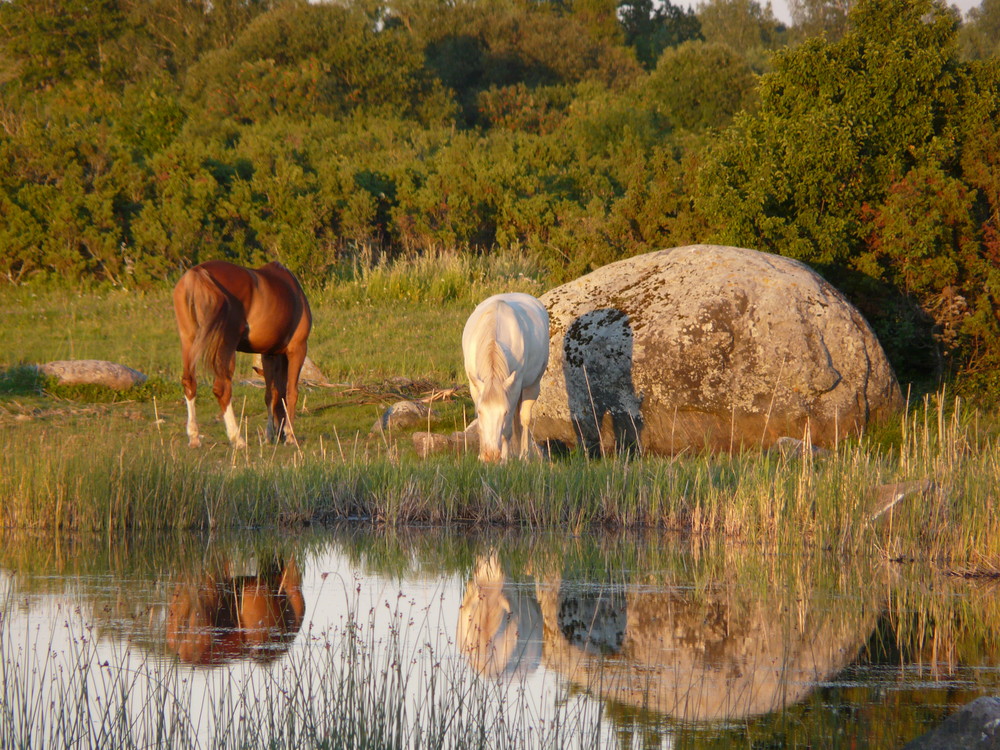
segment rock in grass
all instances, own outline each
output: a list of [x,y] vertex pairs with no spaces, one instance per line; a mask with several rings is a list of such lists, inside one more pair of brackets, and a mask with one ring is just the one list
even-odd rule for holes
[[768,448],[783,436],[802,437],[808,424],[813,445],[828,446],[903,406],[898,384],[880,344],[862,315],[834,288],[801,262],[774,255],[733,247],[696,245],[658,251],[616,262],[548,292],[541,297],[550,314],[550,359],[534,411],[535,439],[585,447],[593,453],[636,449],[653,454],[673,454],[687,450],[727,451],[753,447]]
[[124,390],[144,384],[148,376],[127,366],[103,360],[69,360],[50,362],[39,366],[38,370],[44,375],[55,378],[62,384],[90,384],[103,386],[116,390]]
[[417,454],[423,458],[436,453],[440,453],[451,450],[451,444],[447,435],[429,432],[415,432],[412,437]]
[[[303,385],[328,385],[329,381],[316,364],[307,356],[300,372],[299,383]],[[251,364],[253,371],[262,377],[255,379],[250,379],[253,381],[258,380],[262,383],[263,368],[260,354],[254,354]]]
[[993,696],[983,696],[969,703],[954,713],[935,729],[906,744],[903,750],[951,750],[955,748],[962,748],[966,750],[1000,748],[1000,698]]
[[415,432],[412,437],[417,454],[423,459],[435,453],[452,452],[458,454],[469,452],[478,452],[479,441],[477,420],[473,420],[465,431],[457,431],[447,435],[439,433],[425,432]]
[[428,406],[422,403],[413,401],[399,401],[387,408],[380,418],[375,422],[370,431],[371,433],[388,432],[415,426],[425,422],[432,417],[432,413]]

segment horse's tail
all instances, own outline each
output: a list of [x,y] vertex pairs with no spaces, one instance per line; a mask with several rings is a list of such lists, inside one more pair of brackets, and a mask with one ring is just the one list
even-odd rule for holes
[[229,364],[225,356],[226,316],[227,298],[206,270],[196,267],[187,272],[189,280],[185,290],[185,301],[195,326],[196,331],[192,346],[192,357],[203,361],[218,376],[227,372]]

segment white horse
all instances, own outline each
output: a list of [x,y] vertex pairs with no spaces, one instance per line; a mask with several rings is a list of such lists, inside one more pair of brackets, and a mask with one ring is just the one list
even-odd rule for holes
[[549,321],[547,312],[539,300],[528,294],[509,293],[492,296],[479,304],[468,319],[463,332],[462,341],[465,367],[477,413],[481,460],[489,462],[503,461],[509,456],[512,438],[520,457],[526,456],[532,443],[529,431],[531,411],[540,390],[539,384],[548,362],[549,346]]

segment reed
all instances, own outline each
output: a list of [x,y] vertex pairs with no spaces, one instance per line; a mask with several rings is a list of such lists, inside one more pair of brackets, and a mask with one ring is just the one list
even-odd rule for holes
[[[359,436],[310,441],[297,448],[258,442],[245,451],[231,451],[222,441],[203,451],[189,450],[176,426],[170,431],[110,412],[107,424],[88,416],[69,426],[40,419],[0,431],[0,524],[8,527],[88,530],[110,535],[153,529],[205,529],[356,521],[379,526],[454,525],[585,530],[658,529],[703,536],[718,535],[773,549],[813,545],[846,553],[875,549],[891,560],[908,555],[979,566],[1000,565],[1000,520],[996,495],[1000,482],[1000,444],[975,413],[944,409],[931,399],[905,417],[899,444],[857,439],[827,454],[802,458],[755,452],[738,455],[590,459],[582,455],[494,466],[482,466],[472,455],[417,459],[406,438]],[[893,506],[887,487],[899,484],[918,488]]]
[[554,715],[546,722],[534,723],[525,692],[512,685],[479,679],[459,660],[444,657],[450,651],[427,614],[400,600],[391,612],[362,611],[356,599],[348,607],[342,625],[314,634],[271,669],[245,669],[240,665],[224,666],[195,680],[177,661],[123,645],[110,655],[100,649],[91,627],[67,613],[64,627],[68,635],[42,632],[11,633],[9,618],[0,618],[0,731],[4,747],[143,748],[147,747],[340,748],[447,748],[598,747],[600,737],[600,708],[567,698],[557,702]]

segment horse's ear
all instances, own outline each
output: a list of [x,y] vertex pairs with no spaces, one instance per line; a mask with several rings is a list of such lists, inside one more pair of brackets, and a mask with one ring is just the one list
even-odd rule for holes
[[484,385],[484,381],[476,376],[474,375],[470,375],[470,384],[474,386],[478,391],[482,392]]
[[504,381],[504,391],[508,390],[513,384],[516,376],[516,371],[513,371]]

